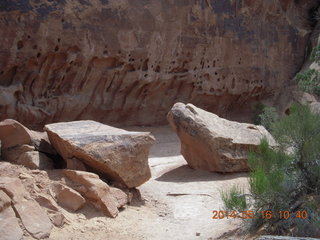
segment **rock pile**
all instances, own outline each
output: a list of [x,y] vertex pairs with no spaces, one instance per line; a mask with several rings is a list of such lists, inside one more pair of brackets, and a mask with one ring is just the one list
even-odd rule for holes
[[167,117],[172,127],[179,137],[181,142],[181,152],[191,168],[197,168],[217,172],[233,172],[248,171],[247,157],[248,151],[257,149],[261,139],[265,136],[272,147],[276,145],[275,141],[268,131],[262,126],[258,126],[251,124],[234,122],[221,118],[214,114],[208,112],[189,104],[177,103],[172,108]]
[[[21,239],[26,234],[38,239],[49,237],[52,227],[60,227],[67,222],[66,211],[75,212],[87,205],[94,207],[109,217],[115,217],[120,213],[118,209],[122,208],[132,200],[134,190],[133,188],[142,184],[150,178],[150,171],[148,163],[148,151],[154,141],[154,137],[148,133],[138,132],[131,132],[111,127],[92,121],[84,121],[65,123],[50,124],[46,126],[47,132],[40,133],[28,129],[14,120],[6,120],[0,123],[1,158],[0,165],[0,238],[4,240]],[[63,159],[68,169],[55,169],[56,161],[59,157]],[[110,186],[110,183],[121,187],[122,189]]]

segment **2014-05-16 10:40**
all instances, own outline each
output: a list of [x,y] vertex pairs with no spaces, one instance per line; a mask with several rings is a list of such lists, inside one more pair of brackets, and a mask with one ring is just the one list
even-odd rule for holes
[[308,217],[308,212],[305,210],[300,211],[300,210],[294,213],[290,213],[290,211],[279,211],[275,213],[269,210],[265,211],[260,211],[260,215],[251,210],[244,211],[240,212],[234,211],[228,212],[230,211],[226,211],[218,210],[220,211],[215,210],[211,212],[213,213],[212,219],[222,219],[227,218],[227,219],[231,218],[233,219],[237,218],[250,219],[257,217],[264,219],[270,219],[276,217],[280,219],[289,219],[290,217],[294,218],[307,219]]

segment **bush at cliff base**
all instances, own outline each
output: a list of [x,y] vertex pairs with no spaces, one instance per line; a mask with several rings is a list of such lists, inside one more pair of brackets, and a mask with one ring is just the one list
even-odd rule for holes
[[249,153],[249,163],[251,170],[249,181],[249,194],[244,194],[242,190],[238,188],[234,188],[221,194],[226,208],[230,211],[235,210],[239,213],[243,208],[243,206],[247,206],[246,212],[251,210],[254,214],[254,219],[244,219],[244,221],[250,221],[249,229],[256,231],[263,228],[266,233],[271,234],[310,237],[320,237],[320,116],[311,112],[309,107],[295,104],[290,109],[290,114],[275,122],[271,125],[272,133],[279,145],[276,149],[271,149],[265,139],[262,140],[258,152],[253,153]]

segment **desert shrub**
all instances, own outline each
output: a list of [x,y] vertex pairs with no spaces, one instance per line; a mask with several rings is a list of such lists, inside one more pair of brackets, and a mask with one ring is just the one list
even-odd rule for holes
[[[315,94],[320,97],[320,74],[318,70],[314,69],[308,69],[296,75],[296,79],[298,82],[299,87],[304,91],[309,92],[307,93]],[[310,58],[313,61],[318,64],[320,64],[320,45],[319,45],[314,48],[313,49]]]
[[221,197],[227,209],[232,210],[239,211],[243,211],[247,209],[247,203],[244,196],[244,192],[243,189],[238,186],[234,186],[229,190],[225,191],[221,191]]
[[314,48],[313,49],[311,55],[311,60],[319,64],[320,62],[320,45],[319,45]]
[[275,108],[274,107],[270,107],[266,106],[267,107],[264,107],[262,112],[259,116],[260,120],[260,124],[264,126],[266,129],[270,131],[271,129],[272,124],[279,119],[279,116]]
[[320,96],[320,76],[319,71],[318,71],[314,69],[308,69],[301,73],[297,74],[296,78],[299,86],[303,91]]
[[270,131],[272,123],[276,121],[279,117],[277,112],[275,108],[274,107],[270,107],[265,105],[260,102],[257,102],[253,107],[253,116],[252,120],[254,124],[259,125],[263,125],[266,129]]
[[[319,115],[312,113],[309,107],[300,105],[293,105],[290,109],[290,114],[277,121],[271,125],[272,132],[279,145],[276,149],[272,149],[265,138],[261,142],[258,151],[249,153],[248,163],[251,169],[249,177],[249,189],[250,203],[245,199],[247,208],[255,212],[255,218],[251,220],[251,224],[252,228],[264,226],[268,233],[277,234],[287,234],[301,236],[319,236],[320,222],[320,145],[320,119]],[[223,200],[227,209],[233,209],[234,205],[238,201],[231,199],[240,195],[235,193],[232,195],[230,190],[230,194],[224,193]],[[280,215],[280,211],[287,211],[291,216],[287,219]],[[266,218],[265,212],[269,210],[272,215],[270,219]],[[306,211],[306,215],[301,216],[302,211]]]
[[267,106],[260,102],[257,102],[257,103],[253,105],[252,110],[253,114],[252,121],[254,124],[259,125],[261,122],[260,116],[263,112],[263,109]]

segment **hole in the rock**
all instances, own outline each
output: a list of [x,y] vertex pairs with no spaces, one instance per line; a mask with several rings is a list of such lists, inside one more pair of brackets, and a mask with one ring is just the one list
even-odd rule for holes
[[54,50],[56,53],[59,49],[59,46],[56,46]]
[[62,18],[61,21],[62,22],[66,21]]
[[215,71],[215,75],[218,75],[217,71],[216,73]]
[[220,78],[218,78],[217,81],[220,82]]
[[106,54],[104,55],[108,54],[108,52],[106,49],[104,52],[103,50],[103,54]]
[[23,42],[21,40],[17,42],[17,49],[19,50],[23,48],[24,46]]
[[37,45],[35,45],[34,44],[33,49],[37,49]]
[[147,71],[148,69],[148,63],[149,59],[146,59],[143,64],[142,67],[143,72],[144,71]]
[[56,40],[59,42],[62,40],[59,38]]
[[37,54],[37,58],[38,58],[42,55],[41,54],[39,51]]
[[145,74],[144,77],[147,77],[148,75],[149,74]]
[[155,68],[155,72],[160,72],[160,66],[159,65]]

